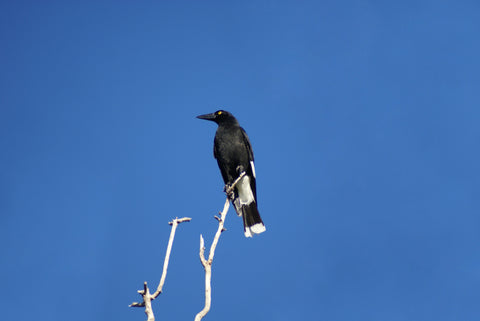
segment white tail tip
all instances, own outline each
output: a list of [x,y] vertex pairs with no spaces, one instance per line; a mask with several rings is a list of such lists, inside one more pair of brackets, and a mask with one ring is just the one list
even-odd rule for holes
[[251,237],[255,234],[259,234],[265,231],[266,231],[266,229],[263,223],[258,223],[254,225],[249,227],[245,227],[245,233],[244,231],[245,237]]

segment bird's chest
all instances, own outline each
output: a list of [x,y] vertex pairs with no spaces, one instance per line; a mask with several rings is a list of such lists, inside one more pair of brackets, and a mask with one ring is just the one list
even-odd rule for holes
[[232,129],[228,129],[218,130],[215,136],[215,142],[214,146],[215,150],[215,155],[217,159],[230,164],[238,164],[248,163],[248,152],[246,148],[243,136],[240,130]]

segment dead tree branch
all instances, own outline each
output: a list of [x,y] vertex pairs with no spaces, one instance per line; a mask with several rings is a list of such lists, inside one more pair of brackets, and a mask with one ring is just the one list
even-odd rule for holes
[[236,180],[229,186],[225,190],[227,197],[222,212],[219,213],[220,217],[215,216],[219,223],[218,228],[211,246],[209,252],[208,260],[205,259],[205,251],[204,240],[202,235],[200,235],[200,246],[199,255],[201,263],[205,270],[205,303],[204,307],[196,316],[194,320],[199,321],[210,311],[211,303],[211,272],[212,266],[215,250],[219,240],[221,233],[226,230],[224,227],[225,220],[230,204],[231,196],[233,192],[235,186],[242,178],[246,174],[243,171]]
[[155,319],[152,308],[151,303],[154,299],[158,297],[161,292],[166,278],[170,255],[177,226],[183,222],[188,222],[192,219],[188,217],[183,218],[176,218],[168,224],[172,226],[168,244],[164,262],[162,275],[158,286],[156,291],[151,295],[146,281],[144,284],[144,289],[137,291],[143,297],[143,302],[134,302],[128,306],[133,307],[145,307],[145,313],[147,316],[147,321],[154,321]]

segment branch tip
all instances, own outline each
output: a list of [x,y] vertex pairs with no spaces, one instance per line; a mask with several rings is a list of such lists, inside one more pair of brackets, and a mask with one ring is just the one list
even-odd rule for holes
[[188,217],[184,217],[179,219],[177,216],[176,218],[169,222],[168,223],[169,225],[173,225],[174,223],[179,224],[183,222],[188,222],[192,220],[192,218]]

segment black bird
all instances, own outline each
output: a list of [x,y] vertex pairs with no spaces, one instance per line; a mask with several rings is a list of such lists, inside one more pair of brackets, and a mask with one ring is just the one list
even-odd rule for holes
[[216,159],[227,189],[239,176],[244,170],[246,174],[236,185],[234,189],[232,202],[238,215],[243,217],[244,229],[244,233],[246,237],[252,237],[252,235],[261,233],[266,230],[257,208],[256,186],[254,162],[254,157],[250,141],[246,133],[232,114],[223,110],[219,110],[213,113],[198,116],[196,118],[213,121],[218,124],[214,140],[214,156]]

